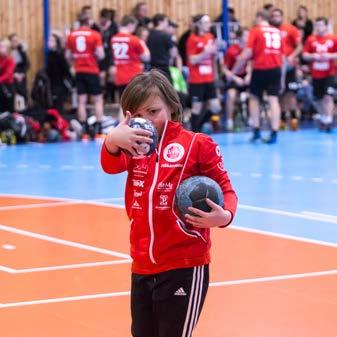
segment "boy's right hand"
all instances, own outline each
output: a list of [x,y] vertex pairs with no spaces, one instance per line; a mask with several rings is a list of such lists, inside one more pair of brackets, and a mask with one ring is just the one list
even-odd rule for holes
[[142,149],[139,143],[143,143],[145,142],[150,144],[154,141],[149,137],[153,134],[149,131],[141,129],[137,129],[131,128],[128,124],[131,118],[131,114],[128,110],[126,113],[126,117],[123,121],[119,123],[117,127],[112,130],[107,136],[105,140],[105,144],[107,148],[110,153],[117,154],[121,148],[122,149],[127,150],[133,156],[139,156],[137,150],[141,151]]

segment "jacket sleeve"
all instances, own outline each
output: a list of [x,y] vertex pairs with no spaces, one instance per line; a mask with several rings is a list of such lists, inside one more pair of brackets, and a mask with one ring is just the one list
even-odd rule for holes
[[4,83],[11,82],[13,79],[14,72],[15,66],[14,60],[10,58],[7,59],[7,60],[4,68],[1,75],[0,76],[0,83]]
[[115,174],[120,173],[126,170],[127,170],[128,159],[125,153],[121,151],[119,153],[115,154],[110,153],[107,148],[104,141],[101,150],[101,165],[104,172],[111,174]]
[[216,181],[220,186],[223,192],[224,198],[224,209],[230,211],[232,217],[230,221],[227,226],[231,223],[235,215],[238,203],[238,199],[230,181],[228,174],[224,166],[223,159],[219,147],[212,139],[212,138],[203,134],[199,134],[198,137],[199,138],[198,145],[198,155],[199,169],[202,175],[208,176],[210,178]]

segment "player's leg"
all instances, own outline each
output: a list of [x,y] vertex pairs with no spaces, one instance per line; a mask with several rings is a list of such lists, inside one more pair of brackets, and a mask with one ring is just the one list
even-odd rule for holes
[[335,91],[334,86],[334,78],[332,77],[328,77],[323,80],[324,82],[323,86],[321,87],[324,87],[324,94],[322,100],[322,112],[321,121],[322,129],[327,132],[331,131],[332,126],[333,122],[334,106],[333,96]]
[[233,131],[234,127],[234,114],[235,104],[237,96],[238,91],[234,88],[229,88],[227,92],[226,101],[226,106],[227,122],[227,126],[226,124],[227,131]]
[[204,93],[204,97],[207,102],[207,107],[210,115],[210,119],[213,127],[213,131],[218,131],[220,128],[220,114],[222,109],[220,100],[218,96],[217,91],[215,84],[216,83],[206,83],[204,88],[205,92]]
[[330,95],[324,95],[322,101],[322,114],[321,121],[323,130],[329,132],[331,131],[333,121],[334,105],[333,97]]
[[290,127],[292,130],[296,130],[298,126],[298,105],[296,95],[298,85],[296,76],[295,67],[286,73],[285,90],[284,94],[280,97],[281,117],[281,127],[285,126],[289,117],[290,119]]
[[265,81],[264,77],[264,71],[258,70],[253,70],[250,85],[250,92],[248,104],[249,109],[250,121],[251,126],[253,130],[253,135],[251,139],[251,143],[261,138],[260,129],[260,103],[262,100],[264,88],[265,87],[264,82]]
[[80,123],[84,125],[86,122],[87,118],[86,107],[88,96],[87,94],[83,94],[83,93],[78,95],[78,103],[77,116]]
[[152,275],[144,275],[132,274],[131,297],[131,314],[132,318],[131,331],[133,337],[156,337],[154,329],[153,309],[152,300],[152,294],[154,283],[155,277]]
[[87,117],[86,106],[88,98],[87,92],[87,88],[85,74],[81,73],[77,73],[75,79],[77,94],[77,118],[81,124],[83,129],[83,133],[87,133]]
[[203,106],[203,89],[202,84],[190,84],[189,88],[189,92],[191,101],[191,127],[192,131],[197,132],[199,132],[201,128],[201,114]]
[[209,272],[208,265],[191,268],[178,269],[158,274],[153,294],[153,313],[157,328],[156,337],[191,337],[201,312],[208,288],[209,280]]
[[320,128],[323,129],[324,127],[323,121],[325,121],[325,111],[323,98],[324,98],[326,91],[325,84],[325,80],[323,79],[313,79],[312,83],[313,87],[313,94],[315,101],[315,106],[318,112],[319,116]]
[[268,100],[270,108],[270,116],[271,132],[270,137],[266,139],[266,143],[267,143],[271,144],[276,142],[277,138],[277,133],[279,129],[280,125],[280,117],[281,113],[279,101],[278,96],[268,95]]
[[266,72],[266,87],[265,89],[267,93],[270,110],[270,114],[269,119],[270,117],[271,131],[270,135],[265,141],[266,143],[271,144],[277,142],[277,133],[280,127],[280,122],[281,112],[279,100],[278,96],[281,88],[281,68],[276,68],[270,70]]
[[88,74],[88,93],[94,97],[94,113],[96,118],[96,122],[94,126],[93,135],[90,136],[101,133],[101,124],[104,113],[104,103],[103,99],[102,88],[99,75],[97,74]]

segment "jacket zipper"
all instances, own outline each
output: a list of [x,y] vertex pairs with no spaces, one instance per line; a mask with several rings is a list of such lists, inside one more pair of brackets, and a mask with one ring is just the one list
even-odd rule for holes
[[149,192],[149,200],[148,215],[150,231],[151,238],[150,236],[149,255],[150,259],[153,264],[157,263],[154,257],[153,251],[154,241],[154,234],[153,213],[153,195],[155,187],[157,183],[159,168],[159,160],[163,141],[167,126],[168,122],[166,122],[159,146],[158,151],[156,155],[156,159],[155,170],[153,181]]

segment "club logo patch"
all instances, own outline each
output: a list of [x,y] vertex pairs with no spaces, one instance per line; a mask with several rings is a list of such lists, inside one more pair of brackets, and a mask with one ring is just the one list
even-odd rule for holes
[[181,144],[177,143],[173,143],[166,146],[163,152],[164,159],[168,162],[172,163],[177,162],[183,158],[185,152],[184,148]]

